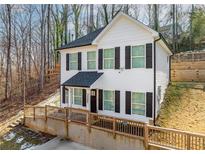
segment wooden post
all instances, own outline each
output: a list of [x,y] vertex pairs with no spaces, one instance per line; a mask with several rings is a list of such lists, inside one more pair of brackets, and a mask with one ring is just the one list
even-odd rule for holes
[[88,127],[89,133],[91,133],[91,116],[90,112],[87,113],[87,117]]
[[190,136],[191,135],[187,134],[187,150],[190,150]]
[[144,143],[145,149],[146,149],[150,148],[148,146],[148,141],[149,137],[148,134],[149,136],[148,131],[148,124],[146,122],[144,125]]
[[66,138],[70,137],[69,136],[68,129],[68,108],[65,108],[65,118],[66,132]]
[[115,140],[116,136],[116,118],[113,118],[113,137]]
[[45,122],[47,122],[47,104],[45,107]]
[[33,120],[35,120],[35,106],[33,106]]

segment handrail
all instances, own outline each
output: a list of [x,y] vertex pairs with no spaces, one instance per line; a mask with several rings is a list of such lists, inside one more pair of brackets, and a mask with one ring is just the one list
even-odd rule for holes
[[[89,112],[88,110],[69,107],[62,108],[54,106],[46,105],[46,107],[40,106],[35,106],[27,105],[23,108],[28,109],[33,109],[31,110],[27,110],[24,115],[26,117],[33,118],[33,120],[39,117],[38,113],[35,110],[39,108],[45,108],[44,114],[40,113],[41,119],[43,114],[46,115],[44,119],[51,118],[56,120],[60,120],[66,123],[66,127],[68,127],[68,123],[71,122],[78,123],[84,125],[88,127],[90,133],[90,128],[93,128],[106,131],[113,133],[113,138],[117,134],[125,135],[126,136],[138,138],[144,140],[145,149],[150,146],[154,146],[167,149],[205,149],[205,135],[203,134],[179,130],[174,129],[148,125],[147,123],[132,120],[123,118],[115,117],[94,113]],[[27,112],[30,111],[30,113]]]

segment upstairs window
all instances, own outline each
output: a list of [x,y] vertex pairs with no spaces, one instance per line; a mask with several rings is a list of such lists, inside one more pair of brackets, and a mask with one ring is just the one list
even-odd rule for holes
[[144,68],[145,66],[145,49],[144,45],[141,45],[137,46],[132,46],[131,61],[132,68]]
[[103,55],[104,63],[104,69],[114,69],[115,63],[115,52],[114,48],[110,48],[112,49],[104,49]]
[[142,93],[132,92],[132,99],[131,97],[132,101],[132,114],[142,115],[145,116],[145,93]]
[[94,51],[89,51],[91,52],[87,52],[87,69],[96,69],[96,52]]
[[71,53],[69,56],[69,70],[78,70],[78,53]]
[[113,111],[115,110],[114,105],[115,104],[114,99],[114,91],[104,90],[103,93],[103,100],[104,104],[103,107],[104,105],[104,110]]

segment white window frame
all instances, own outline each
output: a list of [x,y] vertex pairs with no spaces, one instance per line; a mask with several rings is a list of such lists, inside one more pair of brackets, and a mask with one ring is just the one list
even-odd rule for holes
[[[83,104],[83,99],[81,94],[81,104],[75,104],[75,89],[81,90],[82,92],[84,91],[80,88],[73,88],[73,98],[72,96],[73,103],[72,101],[73,105],[82,106]],[[78,97],[80,97],[79,95]]]
[[[145,45],[134,45],[132,46],[131,47],[131,61],[130,59],[131,63],[131,67],[132,69],[137,69],[146,68],[146,49]],[[138,57],[144,57],[144,67],[136,68],[133,67],[132,64],[133,58],[137,58]],[[132,56],[133,51],[133,47],[137,47],[135,46],[144,46],[144,56]]]
[[[96,51],[88,51],[87,53],[87,70],[96,70],[97,66],[96,65],[97,62],[96,61],[97,54],[96,56]],[[95,60],[88,60],[88,54],[91,53],[95,53]],[[94,69],[88,68],[89,65],[88,64],[90,62],[95,62],[95,68]]]
[[[131,92],[131,114],[134,115],[142,116],[146,116],[146,93],[144,92]],[[141,115],[132,113],[132,109],[133,107],[132,106],[133,102],[132,101],[133,93],[139,93],[144,94],[145,100],[145,106],[144,104],[145,108],[145,112],[144,115]],[[143,105],[139,103],[134,103],[134,104],[138,104]]]
[[[111,69],[115,69],[115,48],[105,48],[107,49],[103,49],[103,69],[109,69],[107,70]],[[108,49],[113,49],[114,51],[114,57],[112,58],[104,58],[104,51],[106,50],[110,50]],[[105,59],[108,60],[113,59],[114,62],[113,67],[114,68],[105,68]]]
[[[106,111],[111,112],[115,112],[115,91],[113,90],[103,90],[103,110]],[[104,91],[109,91],[113,93],[113,98],[114,110],[109,110],[105,109],[104,96]],[[110,101],[109,99],[108,101]]]
[[[70,53],[69,60],[69,70],[78,70],[78,53]],[[77,55],[77,59],[74,61],[73,59],[72,62],[70,57],[72,54],[76,54]],[[77,65],[76,69],[71,68],[71,63],[75,63],[73,62],[77,63]]]

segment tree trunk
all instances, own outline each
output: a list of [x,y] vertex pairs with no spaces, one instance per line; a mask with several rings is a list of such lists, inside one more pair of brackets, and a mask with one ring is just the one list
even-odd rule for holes
[[176,50],[176,44],[175,40],[176,34],[176,16],[175,12],[176,14],[175,5],[174,3],[172,6],[172,19],[173,17],[172,22],[173,22],[172,25],[172,38],[173,40],[172,41],[173,51],[175,54]]
[[9,72],[12,72],[8,70],[12,68],[10,67],[11,63],[11,59],[10,55],[11,49],[11,7],[8,3],[6,6],[8,21],[8,27],[7,42],[7,56],[6,60],[7,58],[6,63],[6,71],[5,80],[6,78],[5,87],[5,99],[8,99],[8,93],[9,77]]
[[94,8],[93,4],[90,4],[90,11],[89,24],[88,28],[89,26],[88,30],[88,33],[92,32],[94,28]]
[[157,32],[159,28],[158,14],[158,5],[156,4],[154,4],[154,28]]
[[47,60],[48,62],[47,69],[51,68],[50,67],[50,4],[48,4],[48,7],[47,12],[48,10],[47,19]]

